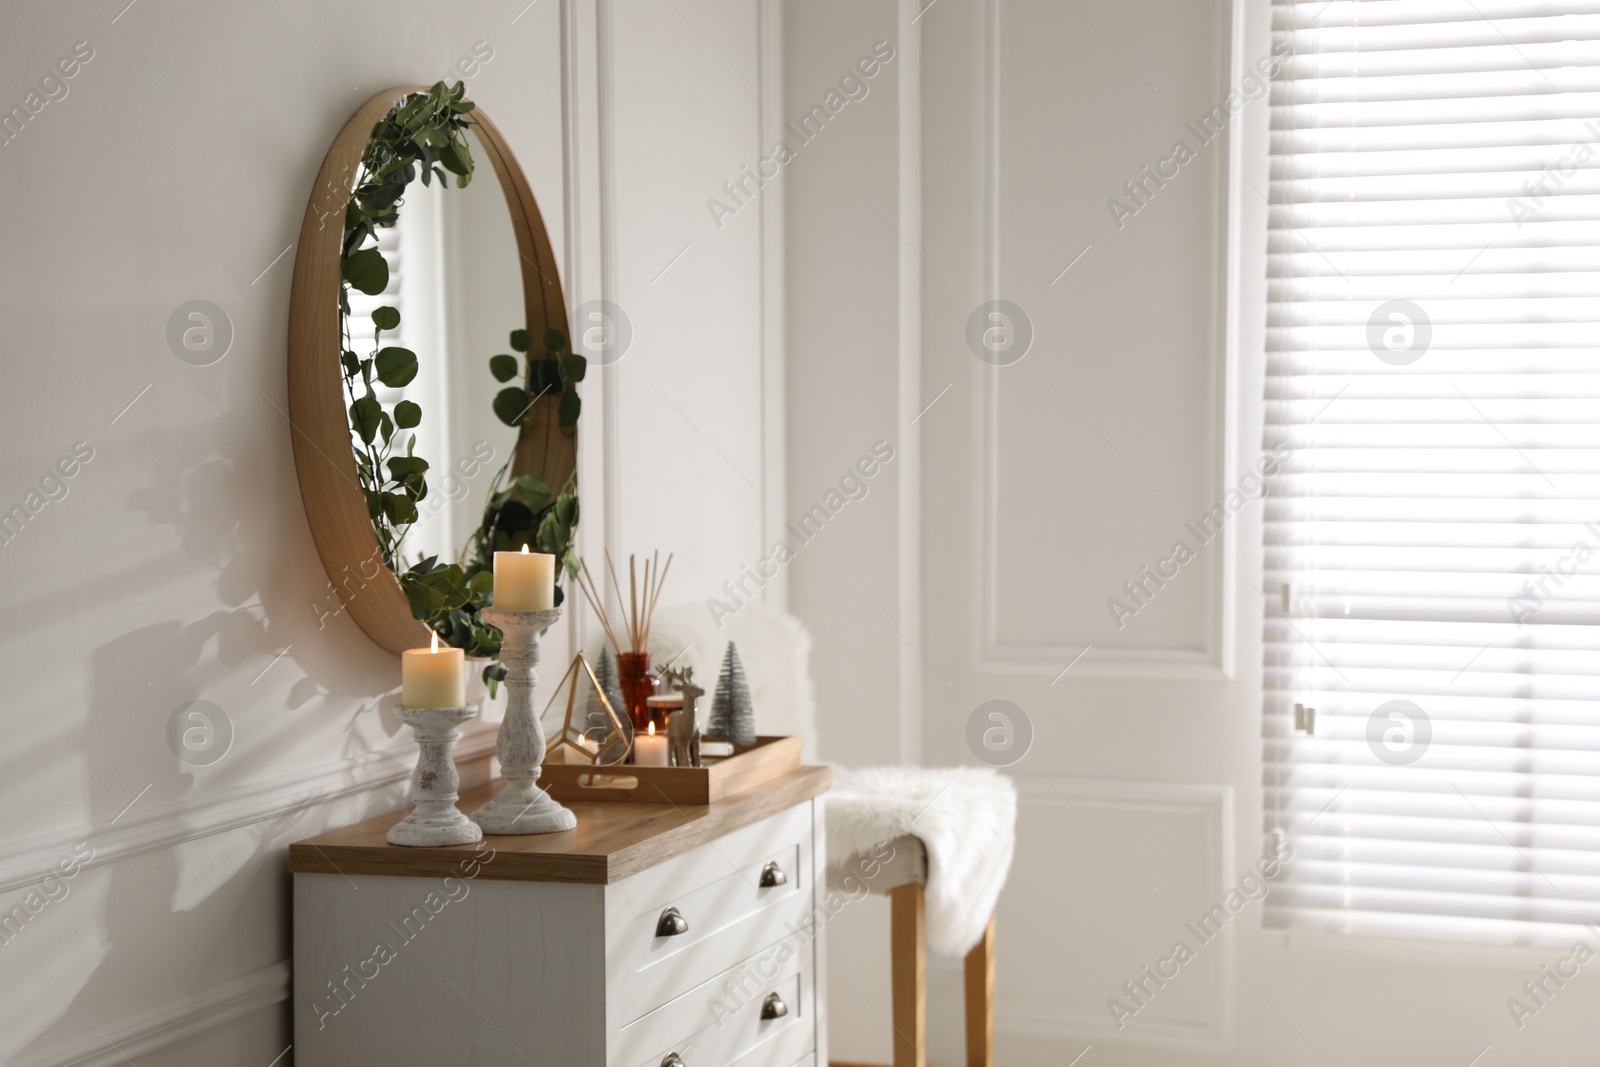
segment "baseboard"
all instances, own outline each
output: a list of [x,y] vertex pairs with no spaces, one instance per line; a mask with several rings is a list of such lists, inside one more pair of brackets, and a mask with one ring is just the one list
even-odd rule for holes
[[290,994],[290,964],[285,960],[102,1028],[101,1033],[17,1063],[15,1067],[120,1067],[140,1057],[216,1027],[287,1000]]

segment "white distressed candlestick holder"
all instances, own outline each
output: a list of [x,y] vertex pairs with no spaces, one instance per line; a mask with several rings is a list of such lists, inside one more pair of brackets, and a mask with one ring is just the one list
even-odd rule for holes
[[412,798],[416,809],[388,831],[387,840],[396,846],[433,847],[476,842],[482,840],[482,830],[457,809],[459,778],[452,753],[453,745],[458,736],[455,727],[478,714],[477,706],[444,708],[411,708],[402,706],[396,709],[396,717],[411,728],[421,753],[412,780]]
[[501,659],[507,670],[507,708],[498,733],[496,752],[506,786],[471,816],[486,834],[521,835],[560,832],[575,829],[576,816],[537,786],[545,751],[545,738],[534,707],[535,669],[539,659],[539,635],[559,619],[560,610],[508,610],[489,608],[482,611],[485,620],[503,632]]

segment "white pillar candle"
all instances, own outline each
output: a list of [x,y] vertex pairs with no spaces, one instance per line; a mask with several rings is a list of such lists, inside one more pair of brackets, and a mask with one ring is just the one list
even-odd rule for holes
[[554,606],[554,580],[555,556],[544,553],[531,553],[525,544],[520,552],[496,551],[494,561],[494,607],[503,610],[551,610]]
[[464,653],[460,648],[439,648],[438,635],[433,633],[431,648],[406,650],[402,654],[402,706],[423,709],[465,707]]
[[655,732],[655,724],[650,722],[647,734],[637,734],[634,741],[635,764],[641,766],[650,766],[665,767],[669,765],[668,738]]

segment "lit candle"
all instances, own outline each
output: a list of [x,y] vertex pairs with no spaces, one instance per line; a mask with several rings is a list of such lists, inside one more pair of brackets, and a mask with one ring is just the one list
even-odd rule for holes
[[525,544],[519,552],[496,551],[494,561],[494,607],[503,610],[551,610],[554,606],[554,580],[555,556],[544,553],[531,553]]
[[657,734],[655,725],[652,721],[649,725],[647,734],[636,735],[634,747],[636,765],[665,767],[669,765],[667,737]]
[[431,648],[406,650],[402,654],[402,705],[409,708],[453,708],[466,706],[463,650],[449,647],[440,648],[436,631],[432,637]]

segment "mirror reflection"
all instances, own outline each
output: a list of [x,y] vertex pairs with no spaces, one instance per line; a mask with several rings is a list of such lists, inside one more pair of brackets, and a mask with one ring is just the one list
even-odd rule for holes
[[396,224],[377,231],[377,245],[389,267],[388,285],[374,295],[351,289],[349,325],[358,352],[373,348],[377,309],[389,306],[400,314],[397,327],[378,333],[377,348],[397,347],[416,354],[416,374],[406,385],[392,386],[374,380],[376,398],[392,417],[414,412],[420,421],[398,433],[412,436],[391,451],[427,461],[426,496],[415,502],[417,519],[398,533],[393,568],[399,574],[428,558],[465,564],[466,546],[483,517],[485,497],[496,473],[512,456],[518,433],[493,415],[494,396],[504,387],[487,370],[491,355],[508,352],[508,334],[524,321],[522,279],[510,213],[477,131],[469,127],[463,133],[477,170],[477,180],[464,187],[437,181],[409,183],[399,202]]

